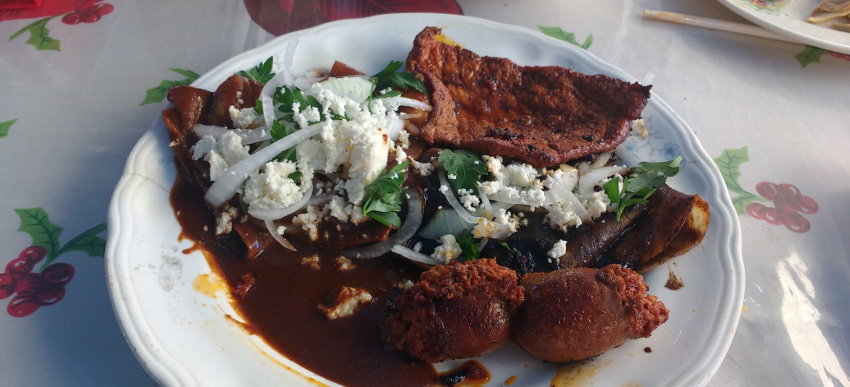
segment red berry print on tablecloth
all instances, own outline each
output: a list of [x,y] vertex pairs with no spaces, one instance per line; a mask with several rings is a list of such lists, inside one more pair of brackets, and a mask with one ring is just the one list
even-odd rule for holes
[[105,3],[96,3],[98,4],[93,4],[86,7],[81,7],[76,9],[72,12],[67,14],[62,18],[62,22],[66,24],[72,25],[80,23],[93,23],[98,21],[104,15],[111,13],[114,8],[111,4]]
[[63,245],[58,241],[63,229],[50,221],[46,212],[42,208],[15,209],[21,220],[20,230],[32,236],[33,245],[22,250],[17,257],[6,264],[5,271],[0,274],[0,300],[11,298],[6,308],[9,315],[15,317],[25,317],[35,312],[41,307],[55,304],[65,298],[66,287],[74,277],[75,269],[71,264],[63,262],[54,262],[59,256],[74,251],[82,251],[93,257],[102,257],[105,246],[105,240],[97,235],[106,230],[106,224],[101,224],[82,233]]
[[775,225],[783,225],[791,231],[802,233],[809,231],[811,227],[810,222],[801,214],[810,214],[818,212],[818,205],[811,197],[802,194],[796,186],[786,183],[776,184],[769,182],[760,182],[756,187],[757,192],[764,198],[773,201],[774,206],[770,207],[758,202],[752,202],[746,205],[746,212],[755,219],[762,220]]
[[781,225],[794,232],[801,233],[808,232],[811,228],[811,222],[803,215],[816,213],[820,207],[813,198],[803,194],[799,188],[792,184],[786,183],[775,183],[764,181],[756,185],[756,194],[747,191],[737,182],[740,175],[739,166],[749,160],[747,147],[737,149],[730,149],[724,150],[722,155],[714,160],[721,172],[728,190],[738,195],[731,199],[738,214],[746,214],[757,220],[761,220],[773,225]]
[[9,41],[13,41],[24,33],[29,32],[29,38],[26,43],[32,45],[38,50],[48,50],[61,51],[59,40],[52,37],[47,26],[48,22],[55,18],[60,18],[63,23],[68,25],[87,24],[96,22],[114,10],[114,6],[101,0],[44,0],[40,6],[30,9],[0,10],[0,21],[23,19],[38,19],[25,26],[10,36]]

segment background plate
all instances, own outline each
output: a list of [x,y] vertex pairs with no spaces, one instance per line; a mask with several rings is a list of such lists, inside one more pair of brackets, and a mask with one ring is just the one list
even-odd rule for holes
[[717,0],[736,13],[752,22],[772,31],[802,43],[850,55],[850,33],[831,29],[826,26],[814,25],[805,21],[821,1],[818,0]]
[[[199,252],[184,253],[192,245],[179,239],[180,230],[167,197],[176,174],[165,128],[158,119],[133,149],[110,205],[106,259],[108,283],[115,311],[126,336],[138,359],[158,382],[167,385],[313,385],[314,381],[329,383],[266,348],[261,341],[247,334],[230,308],[225,289]],[[741,313],[744,279],[739,223],[718,170],[685,123],[662,101],[653,95],[643,113],[651,131],[648,139],[633,136],[617,149],[622,158],[632,163],[638,160],[662,161],[682,154],[684,161],[681,173],[668,183],[686,193],[700,193],[711,205],[712,219],[704,242],[694,250],[645,275],[651,291],[670,308],[670,319],[648,339],[633,340],[577,367],[541,363],[510,344],[480,360],[492,374],[492,385],[497,385],[516,375],[516,385],[546,385],[566,377],[586,384],[663,386],[668,385],[704,385],[718,368],[729,347]],[[331,23],[283,36],[231,59],[199,78],[193,85],[211,90],[235,71],[247,69],[273,55],[282,56],[288,45],[298,40],[293,67],[296,73],[315,67],[329,67],[336,58],[368,73],[378,72],[390,60],[405,60],[415,35],[426,26],[443,26],[445,34],[478,54],[507,57],[523,65],[560,65],[590,74],[601,73],[632,82],[637,80],[581,49],[530,30],[469,17],[429,14],[397,14]],[[686,282],[683,289],[675,291],[664,288],[670,269]],[[437,367],[448,368],[456,363],[448,362]]]

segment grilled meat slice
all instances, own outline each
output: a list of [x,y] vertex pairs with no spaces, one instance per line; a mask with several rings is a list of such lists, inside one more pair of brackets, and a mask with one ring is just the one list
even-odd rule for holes
[[427,27],[417,37],[407,59],[407,69],[422,75],[431,93],[431,103],[434,109],[421,129],[421,137],[429,143],[497,155],[514,157],[537,167],[548,167],[595,153],[612,150],[628,136],[632,120],[639,118],[649,96],[650,87],[626,82],[603,75],[586,75],[558,66],[520,66],[505,58],[481,57],[468,50],[438,41],[441,28]]

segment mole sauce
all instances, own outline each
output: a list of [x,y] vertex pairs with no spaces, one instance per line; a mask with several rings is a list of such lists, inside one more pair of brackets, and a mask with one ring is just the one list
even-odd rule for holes
[[[396,285],[407,280],[417,281],[422,269],[401,260],[386,258],[353,261],[355,269],[344,271],[337,270],[334,260],[339,254],[331,249],[297,245],[298,253],[274,244],[252,260],[245,259],[246,249],[236,235],[217,237],[213,234],[215,218],[203,200],[203,194],[195,185],[186,183],[179,175],[171,192],[171,202],[182,228],[181,237],[194,241],[197,248],[204,250],[211,266],[221,274],[231,291],[236,288],[244,274],[252,274],[256,279],[241,301],[234,296],[235,307],[245,319],[252,334],[257,334],[280,353],[307,369],[335,382],[348,386],[439,385],[438,375],[430,364],[413,364],[396,352],[386,348],[380,336],[379,324],[386,303],[402,291]],[[340,286],[366,288],[373,297],[372,303],[358,310],[353,316],[330,320],[316,308]],[[319,255],[320,269],[316,270],[301,264],[301,257]]]

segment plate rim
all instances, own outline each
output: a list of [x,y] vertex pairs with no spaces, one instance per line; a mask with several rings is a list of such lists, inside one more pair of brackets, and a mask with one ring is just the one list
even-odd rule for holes
[[[773,32],[791,39],[797,42],[836,52],[850,55],[850,33],[830,29],[786,16],[780,16],[770,15],[752,8],[743,6],[734,0],[717,0],[738,15],[753,23]],[[846,43],[838,42],[814,35],[813,32],[822,32],[829,36],[834,35],[840,37],[846,36]],[[782,20],[786,19],[791,22],[791,27],[784,27],[773,20]]]
[[[130,183],[140,184],[139,179],[153,181],[137,173],[136,166],[143,157],[142,152],[148,142],[155,141],[156,131],[162,131],[161,118],[156,120],[134,147],[127,160],[124,173],[119,181],[110,203],[108,219],[109,226],[105,258],[108,286],[112,303],[122,329],[135,355],[149,373],[160,383],[170,385],[191,384],[191,373],[172,359],[156,357],[156,349],[162,347],[145,342],[140,327],[133,325],[133,309],[125,304],[130,298],[127,292],[127,284],[121,282],[120,270],[125,262],[119,261],[120,247],[125,246],[132,235],[123,229],[126,223],[121,221],[122,205],[126,204],[125,187]],[[255,48],[236,55],[209,70],[192,84],[201,84],[220,75],[237,62],[282,45],[292,39],[330,29],[344,28],[364,23],[392,22],[396,19],[417,18],[428,18],[428,24],[474,24],[474,28],[497,29],[513,34],[522,34],[531,39],[544,40],[586,60],[625,80],[636,81],[633,77],[591,53],[535,31],[521,27],[468,16],[420,13],[381,15],[360,19],[335,21],[304,30],[297,31],[278,37]],[[671,381],[684,385],[705,385],[720,366],[732,342],[740,317],[743,303],[745,279],[743,260],[741,250],[741,234],[739,222],[724,184],[714,184],[711,195],[720,200],[720,207],[712,206],[712,213],[722,213],[729,221],[721,239],[731,260],[727,261],[729,273],[723,280],[729,282],[732,291],[727,292],[723,304],[731,305],[722,324],[718,327],[718,331],[729,332],[712,344],[712,353],[719,355],[703,357],[702,373],[688,372]],[[690,152],[699,162],[707,165],[713,183],[723,182],[719,171],[685,121],[664,101],[653,93],[652,103],[657,104],[661,112],[667,114],[686,131],[681,136]]]

